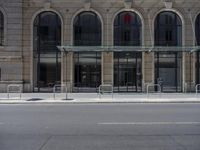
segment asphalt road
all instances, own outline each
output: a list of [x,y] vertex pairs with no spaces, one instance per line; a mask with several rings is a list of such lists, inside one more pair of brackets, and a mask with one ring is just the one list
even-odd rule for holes
[[200,104],[68,104],[66,105],[0,105],[0,150],[200,150]]

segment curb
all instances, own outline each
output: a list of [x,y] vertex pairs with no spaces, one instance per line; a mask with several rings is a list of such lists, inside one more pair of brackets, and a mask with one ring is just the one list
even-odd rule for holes
[[29,104],[34,105],[38,105],[53,104],[57,105],[62,104],[67,104],[65,105],[70,104],[119,104],[128,103],[132,104],[130,103],[137,104],[149,104],[154,103],[154,104],[171,103],[173,104],[178,103],[176,104],[181,103],[196,103],[196,104],[200,103],[200,101],[196,101],[192,100],[193,101],[152,101],[154,100],[150,101],[66,101],[62,100],[64,101],[50,102],[52,101],[34,102],[29,102],[31,101],[27,102],[25,101],[19,102],[21,101],[17,102],[16,101],[14,102],[10,101],[0,102],[0,105],[5,105],[3,104],[10,105],[8,104],[12,105],[11,104],[15,105],[17,104],[21,104],[26,105],[24,104],[31,105]]

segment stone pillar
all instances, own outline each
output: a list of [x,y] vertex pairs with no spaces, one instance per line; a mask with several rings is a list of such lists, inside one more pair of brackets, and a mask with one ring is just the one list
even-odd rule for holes
[[71,52],[62,52],[61,68],[61,81],[62,85],[66,85],[68,90],[68,92],[72,92],[73,84],[73,53]]
[[102,52],[102,84],[113,84],[113,68],[114,70],[113,65],[113,52]]
[[152,52],[149,53],[143,52],[143,62],[142,66],[143,70],[143,91],[146,91],[146,87],[148,83],[154,83],[154,53]]
[[194,53],[186,52],[185,52],[183,56],[184,57],[183,64],[184,69],[183,70],[183,81],[184,87],[183,85],[184,89],[182,90],[186,92],[195,91],[195,55]]

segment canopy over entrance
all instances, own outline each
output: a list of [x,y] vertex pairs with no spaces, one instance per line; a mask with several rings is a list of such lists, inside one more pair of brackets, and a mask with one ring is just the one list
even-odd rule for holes
[[200,46],[169,46],[171,47],[163,46],[146,47],[144,46],[56,46],[58,47],[60,51],[67,52],[90,52],[94,51],[99,52],[118,52],[129,51],[146,52],[165,52],[169,51],[180,52],[199,52],[200,50]]

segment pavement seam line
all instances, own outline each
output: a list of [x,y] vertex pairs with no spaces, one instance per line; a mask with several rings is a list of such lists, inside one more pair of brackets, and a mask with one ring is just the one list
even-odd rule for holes
[[53,136],[50,136],[46,139],[48,140],[45,140],[43,144],[42,144],[38,150],[42,150],[48,142],[52,137]]
[[200,122],[100,122],[102,123],[98,123],[97,125],[200,125]]

